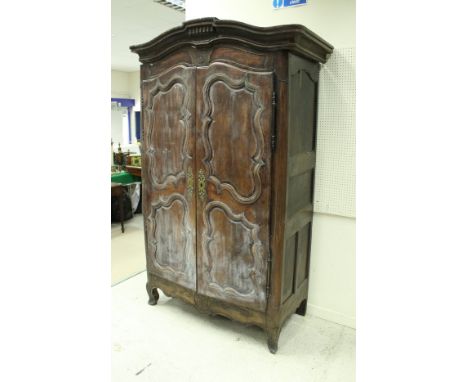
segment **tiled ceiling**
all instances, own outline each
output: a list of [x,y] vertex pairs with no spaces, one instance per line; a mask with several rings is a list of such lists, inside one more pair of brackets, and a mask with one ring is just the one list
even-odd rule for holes
[[150,0],[112,0],[111,5],[111,31],[112,35],[111,40],[111,63],[112,69],[127,72],[139,70],[139,65],[138,56],[129,50],[129,46],[146,42],[150,40],[169,29],[180,25],[185,19],[185,14]]

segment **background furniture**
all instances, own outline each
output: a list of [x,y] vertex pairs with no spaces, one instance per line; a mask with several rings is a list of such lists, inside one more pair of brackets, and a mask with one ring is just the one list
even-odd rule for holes
[[121,228],[123,234],[124,232],[124,210],[123,201],[125,190],[124,186],[122,184],[118,183],[111,183],[111,196],[113,196],[118,197],[119,203],[120,212]]
[[[123,171],[111,174],[111,182],[115,183],[119,183],[125,186],[137,183],[140,190],[139,194],[140,196],[138,204],[136,208],[135,213],[141,213],[141,204],[142,206],[141,199],[142,192],[141,179],[141,168],[127,166],[126,169],[128,171]],[[131,194],[132,203],[134,207],[133,193]]]
[[141,180],[141,167],[133,166],[131,166],[127,165],[126,168],[127,173],[131,174],[135,179],[135,177],[138,178],[140,182]]
[[313,198],[319,69],[333,50],[332,46],[303,26],[291,25],[261,28],[237,22],[207,18],[186,22],[147,43],[130,47],[140,55],[143,123],[142,166],[143,188],[143,208],[145,227],[149,304],[157,304],[159,287],[167,295],[177,297],[208,313],[221,315],[263,328],[267,333],[269,350],[276,353],[280,330],[287,317],[293,313],[305,315],[307,303]]
[[124,171],[112,174],[111,175],[111,182],[124,184],[128,184],[137,182],[141,182],[141,177],[133,174],[127,171]]

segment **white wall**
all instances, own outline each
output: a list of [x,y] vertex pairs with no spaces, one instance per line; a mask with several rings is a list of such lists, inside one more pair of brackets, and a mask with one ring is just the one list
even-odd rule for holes
[[[308,306],[308,313],[351,327],[355,327],[355,218],[315,213],[312,232],[313,237],[310,273],[311,277]],[[309,28],[337,48],[355,48],[355,0],[310,0],[308,5],[278,10],[273,9],[271,0],[238,0],[234,2],[225,0],[186,0],[186,20],[204,17],[216,17],[220,19],[236,20],[261,26],[269,26],[281,24],[301,24]],[[317,167],[321,166],[319,160],[321,155],[317,152]],[[348,131],[347,136],[354,137],[354,131]],[[348,129],[354,129],[354,124],[350,124]],[[349,171],[355,171],[348,166]],[[320,134],[320,123],[318,127]]]
[[114,143],[113,148],[116,152],[120,143],[122,147],[125,143],[125,138],[128,136],[123,133],[123,118],[127,111],[122,109],[118,108],[120,109],[111,110],[111,134],[112,142]]
[[[130,72],[124,72],[115,70],[111,70],[111,97],[118,98],[128,98],[136,100],[131,116],[132,143],[136,143],[136,136],[135,111],[140,111],[140,71]],[[118,148],[116,144],[115,149]]]
[[308,311],[314,315],[355,328],[355,218],[351,218],[322,214],[314,214],[312,233],[312,243]]
[[355,46],[355,0],[309,0],[307,5],[275,10],[272,5],[273,0],[186,0],[186,20],[204,17],[216,17],[220,19],[236,20],[260,26],[270,26],[282,24],[301,24],[307,27],[329,42],[335,47],[344,47]]
[[141,106],[140,99],[141,101],[140,92],[140,71],[133,72],[128,72],[128,89],[130,96],[130,98],[135,99],[135,105],[133,109],[131,125],[132,127],[132,142],[136,143],[136,128],[135,115],[135,111],[141,111]]
[[129,98],[129,91],[128,86],[129,76],[127,72],[123,72],[114,70],[111,70],[111,98]]

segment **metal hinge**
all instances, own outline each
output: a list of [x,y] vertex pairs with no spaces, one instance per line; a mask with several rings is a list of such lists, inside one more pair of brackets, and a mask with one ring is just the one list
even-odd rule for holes
[[271,145],[272,150],[273,152],[276,148],[277,139],[276,134],[276,93],[274,90],[272,93],[272,126]]

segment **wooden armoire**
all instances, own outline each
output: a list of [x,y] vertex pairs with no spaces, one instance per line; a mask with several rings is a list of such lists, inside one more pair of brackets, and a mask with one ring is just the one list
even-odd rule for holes
[[156,304],[159,297],[157,289],[195,306],[200,310],[263,328],[267,334],[270,352],[276,353],[280,330],[287,317],[294,313],[304,315],[307,307],[313,202],[319,69],[333,51],[331,45],[302,25],[283,25],[272,27],[258,27],[234,21],[205,18],[186,22],[146,43],[129,48],[139,55],[141,66],[142,153],[143,209],[145,232],[149,303]]

